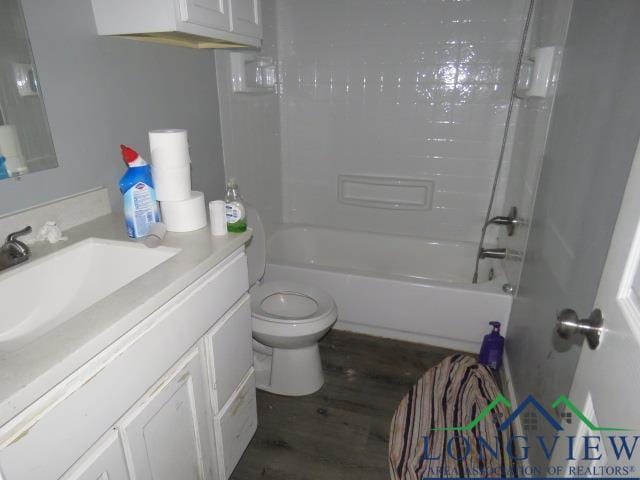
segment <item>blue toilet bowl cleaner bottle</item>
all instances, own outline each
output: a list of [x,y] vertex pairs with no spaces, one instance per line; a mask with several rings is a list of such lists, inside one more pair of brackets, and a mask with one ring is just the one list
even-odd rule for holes
[[503,351],[505,339],[500,333],[500,322],[495,321],[489,323],[493,328],[492,332],[486,335],[483,340],[479,356],[479,362],[497,372],[502,364]]
[[140,157],[136,151],[124,145],[121,145],[123,159],[129,168],[118,184],[123,195],[125,220],[128,236],[132,238],[140,238],[146,236],[151,225],[160,222],[160,213],[153,184],[150,166]]

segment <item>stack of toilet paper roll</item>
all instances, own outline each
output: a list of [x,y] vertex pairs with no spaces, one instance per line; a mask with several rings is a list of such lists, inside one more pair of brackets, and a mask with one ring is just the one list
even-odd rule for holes
[[207,225],[207,218],[204,193],[191,190],[191,164],[186,130],[155,130],[149,132],[149,138],[151,154],[151,169],[157,198],[160,202],[163,221],[168,231],[173,232],[187,232],[201,229]]

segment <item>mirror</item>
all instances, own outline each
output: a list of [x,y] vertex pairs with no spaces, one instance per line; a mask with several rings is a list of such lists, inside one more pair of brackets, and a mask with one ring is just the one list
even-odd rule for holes
[[57,167],[57,161],[40,88],[20,0],[0,0],[0,179],[17,178],[27,173]]

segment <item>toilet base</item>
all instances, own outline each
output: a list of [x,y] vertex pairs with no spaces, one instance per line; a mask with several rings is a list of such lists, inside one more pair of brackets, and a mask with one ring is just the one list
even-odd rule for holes
[[324,383],[324,378],[318,345],[314,344],[310,346],[294,349],[270,348],[260,344],[260,348],[254,348],[254,365],[256,372],[256,387],[267,392],[289,396],[302,396],[314,393],[320,389]]

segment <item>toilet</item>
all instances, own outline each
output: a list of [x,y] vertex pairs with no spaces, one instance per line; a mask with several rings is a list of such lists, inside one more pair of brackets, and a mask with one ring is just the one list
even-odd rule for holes
[[295,282],[273,281],[261,282],[265,272],[266,260],[266,239],[263,225],[258,213],[253,207],[247,207],[247,223],[253,230],[253,236],[246,248],[250,286],[254,356],[257,388],[281,395],[301,396],[313,393],[320,389],[324,382],[318,342],[330,329],[337,320],[337,308],[332,297],[319,288]]

